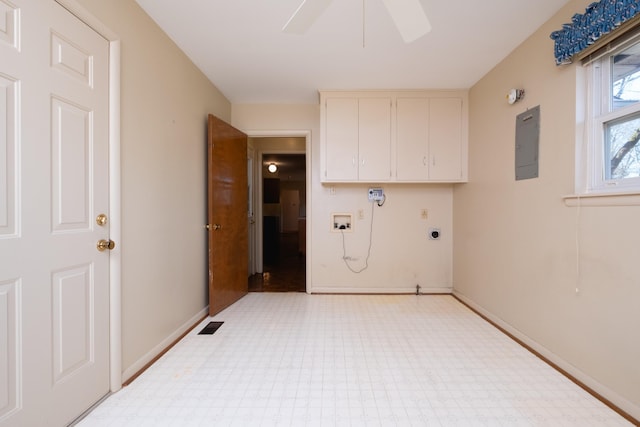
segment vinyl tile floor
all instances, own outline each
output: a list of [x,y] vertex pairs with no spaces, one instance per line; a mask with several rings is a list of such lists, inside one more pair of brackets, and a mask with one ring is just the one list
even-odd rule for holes
[[[106,399],[77,425],[84,427],[101,426],[500,426],[624,426],[630,423],[478,316],[451,296],[374,295],[310,295],[302,293],[251,293],[215,317],[206,319],[131,384]],[[210,321],[224,321],[214,335],[197,335]]]

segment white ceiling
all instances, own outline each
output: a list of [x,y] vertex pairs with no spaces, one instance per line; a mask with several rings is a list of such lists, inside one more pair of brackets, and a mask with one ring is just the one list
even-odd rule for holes
[[[452,89],[469,88],[474,84],[562,7],[569,0],[420,0],[433,28],[431,32],[410,44],[403,42],[381,0],[335,0],[304,35],[285,34],[280,30],[303,0],[135,0],[192,60],[232,103],[317,103],[317,91],[324,89]],[[552,40],[549,41],[549,62],[553,61]]]

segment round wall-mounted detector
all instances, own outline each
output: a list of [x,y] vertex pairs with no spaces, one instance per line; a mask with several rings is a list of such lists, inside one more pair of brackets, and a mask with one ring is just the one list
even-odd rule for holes
[[522,99],[524,95],[524,90],[522,89],[511,89],[507,94],[506,98],[507,98],[509,104],[513,104],[518,101]]

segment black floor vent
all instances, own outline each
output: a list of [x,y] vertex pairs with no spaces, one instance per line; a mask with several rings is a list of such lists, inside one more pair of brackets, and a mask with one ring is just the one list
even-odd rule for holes
[[211,321],[197,334],[202,335],[211,335],[215,333],[220,327],[224,322]]

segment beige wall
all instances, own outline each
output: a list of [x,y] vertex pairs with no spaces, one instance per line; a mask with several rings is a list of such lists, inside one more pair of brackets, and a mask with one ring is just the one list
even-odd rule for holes
[[[311,159],[310,202],[307,206],[308,223],[311,228],[307,238],[309,242],[307,291],[312,292],[414,292],[418,283],[424,291],[449,292],[452,285],[452,187],[448,185],[412,185],[404,184],[382,185],[388,198],[383,207],[375,207],[372,249],[368,269],[359,274],[352,273],[344,264],[342,234],[329,231],[331,213],[351,213],[353,217],[353,232],[345,233],[346,255],[359,259],[351,264],[355,270],[362,268],[368,252],[371,206],[367,198],[368,184],[334,184],[335,194],[330,194],[330,186],[320,184],[320,158],[319,137],[320,115],[319,105],[234,105],[232,110],[233,126],[251,134],[303,131],[311,131]],[[438,241],[429,241],[426,230],[433,226],[441,227],[443,237]],[[420,214],[421,209],[428,209],[428,220],[423,220]],[[363,211],[364,219],[358,219],[359,210]]]
[[[585,86],[578,83],[579,65],[560,67],[554,66],[553,43],[548,34],[570,20],[574,13],[583,11],[590,1],[574,0],[472,88],[470,92],[470,146],[469,183],[454,188],[454,288],[460,295],[532,342],[590,383],[625,410],[640,418],[640,343],[638,328],[640,324],[640,271],[637,265],[640,206],[567,208],[562,197],[574,192],[575,151],[576,133],[576,96],[581,94]],[[515,116],[536,105],[541,106],[540,178],[516,182],[514,178]],[[505,94],[509,88],[525,88],[526,95],[523,101],[511,106],[506,103]]]
[[206,233],[204,229],[206,209],[206,116],[210,112],[229,122],[231,113],[230,103],[137,5],[133,0],[77,0],[121,39],[121,98],[122,226],[122,242],[117,242],[122,252],[122,353],[125,378],[140,368],[170,342],[173,335],[186,325],[190,325],[207,304]]

